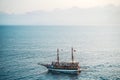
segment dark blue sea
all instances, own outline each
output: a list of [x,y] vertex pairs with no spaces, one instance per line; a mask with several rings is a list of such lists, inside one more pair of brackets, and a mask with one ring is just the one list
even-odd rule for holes
[[[23,26],[21,25],[17,26],[5,26],[1,25],[0,28],[0,80],[120,80],[120,26]],[[46,68],[40,65],[38,65],[39,61],[41,63],[51,63],[52,61],[56,61],[56,49],[59,48],[60,50],[60,61],[71,61],[71,47],[72,47],[77,51],[74,53],[75,61],[79,61],[82,70],[80,74],[78,75],[65,74],[59,73],[55,73],[47,72]]]

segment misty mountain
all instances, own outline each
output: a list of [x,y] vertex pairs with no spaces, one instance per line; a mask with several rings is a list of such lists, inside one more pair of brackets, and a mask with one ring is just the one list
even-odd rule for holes
[[30,12],[23,14],[12,14],[2,13],[1,11],[0,16],[0,24],[3,25],[7,24],[8,25],[120,25],[120,6],[116,6],[118,7],[111,5],[107,5],[109,6],[102,7],[98,7],[83,9],[76,7],[71,8],[62,10],[60,9],[56,9],[52,11],[41,11],[43,10]]

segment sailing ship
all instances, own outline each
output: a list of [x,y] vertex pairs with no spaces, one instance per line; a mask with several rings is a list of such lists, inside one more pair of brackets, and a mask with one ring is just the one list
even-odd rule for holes
[[74,59],[74,55],[73,54],[75,50],[72,48],[71,49],[71,57],[72,61],[70,62],[60,62],[59,59],[59,49],[57,49],[57,61],[54,61],[50,64],[40,64],[40,63],[38,64],[44,66],[49,70],[47,71],[55,72],[68,73],[75,74],[79,74],[80,73],[80,69],[79,62],[75,62]]

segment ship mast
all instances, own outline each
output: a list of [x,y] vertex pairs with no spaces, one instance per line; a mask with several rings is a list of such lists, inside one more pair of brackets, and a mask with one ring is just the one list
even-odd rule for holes
[[73,46],[71,49],[71,53],[72,63],[74,63],[74,59],[73,50]]
[[59,49],[57,49],[57,61],[59,65]]

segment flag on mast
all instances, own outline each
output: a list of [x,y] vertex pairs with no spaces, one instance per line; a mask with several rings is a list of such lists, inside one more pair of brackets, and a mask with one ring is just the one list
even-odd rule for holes
[[73,51],[76,52],[76,50]]

